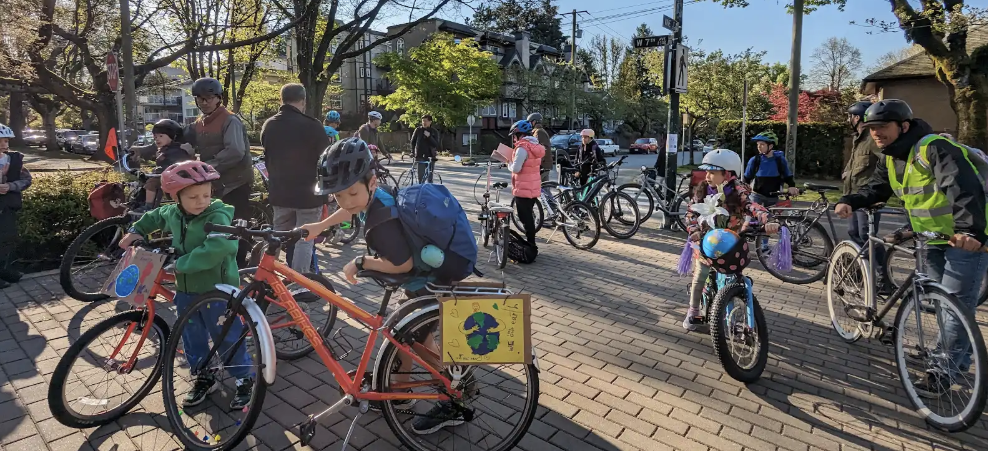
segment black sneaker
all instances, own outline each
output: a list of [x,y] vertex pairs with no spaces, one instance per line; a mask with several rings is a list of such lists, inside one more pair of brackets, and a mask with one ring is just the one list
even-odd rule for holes
[[199,376],[191,390],[187,394],[183,402],[183,407],[191,407],[202,403],[210,393],[214,392],[217,388],[216,380],[211,376]]
[[463,424],[464,420],[462,414],[448,402],[439,402],[423,416],[418,417],[412,424],[412,431],[417,434],[422,435],[426,435],[434,433],[447,426],[455,426]]
[[237,379],[236,382],[237,387],[236,392],[230,405],[230,410],[235,411],[240,410],[247,406],[250,402],[252,397],[252,391],[254,382],[253,378],[247,378]]
[[937,399],[941,397],[950,390],[950,383],[949,378],[938,372],[926,372],[925,380],[914,383],[914,387],[920,397],[931,399]]

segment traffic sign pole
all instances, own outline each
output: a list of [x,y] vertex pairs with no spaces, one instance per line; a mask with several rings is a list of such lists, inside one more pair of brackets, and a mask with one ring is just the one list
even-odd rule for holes
[[[679,92],[673,87],[677,84],[668,79],[675,76],[677,63],[670,57],[674,52],[667,52],[665,58],[668,69],[665,85],[669,87],[669,103],[667,133],[665,180],[667,188],[672,192],[676,192],[676,180],[678,165],[678,151],[681,144],[677,133],[681,127],[680,121]],[[676,49],[682,45],[683,0],[675,0],[674,19],[670,21],[663,20],[663,25],[674,25],[672,40],[668,48]],[[673,222],[672,220],[667,220],[664,225],[666,229],[670,228]],[[657,168],[659,164],[658,158],[656,164]]]
[[125,136],[123,128],[125,124],[123,103],[121,87],[119,77],[119,60],[115,54],[109,53],[106,58],[107,81],[111,90],[115,91],[118,117],[117,143],[113,143],[117,146],[117,159],[124,157],[122,156],[125,140],[122,136]]

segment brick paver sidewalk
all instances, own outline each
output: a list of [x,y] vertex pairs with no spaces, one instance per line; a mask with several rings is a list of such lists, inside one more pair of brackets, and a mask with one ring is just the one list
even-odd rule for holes
[[[760,381],[746,387],[725,375],[713,355],[708,334],[684,332],[680,324],[684,313],[687,280],[674,273],[683,235],[655,229],[650,221],[634,239],[619,241],[604,235],[593,251],[575,251],[559,233],[551,244],[540,244],[542,252],[533,266],[509,265],[504,274],[509,287],[533,294],[535,339],[541,353],[541,409],[520,448],[525,451],[666,450],[768,451],[855,450],[988,450],[988,430],[985,419],[965,433],[951,435],[933,431],[914,413],[897,380],[889,348],[865,340],[846,345],[831,329],[822,282],[806,286],[784,285],[756,267],[749,271],[768,320],[771,345],[769,365]],[[0,438],[3,450],[178,450],[178,442],[168,433],[160,391],[153,392],[135,411],[112,424],[96,429],[79,431],[63,427],[52,419],[45,399],[51,374],[62,352],[90,325],[121,307],[110,303],[84,304],[63,296],[55,275],[31,278],[0,292]],[[278,362],[279,381],[270,388],[261,417],[242,449],[301,449],[293,432],[285,429],[339,398],[331,377],[313,355],[293,362]],[[351,445],[359,450],[386,451],[398,448],[398,443],[380,416],[371,412],[360,419]],[[325,419],[316,434],[313,449],[338,449],[354,412]],[[351,288],[335,274],[328,274],[341,292],[367,308],[378,303],[382,291],[369,282]],[[342,250],[320,246],[325,267],[338,271],[339,263],[363,250],[359,244]],[[443,174],[444,180],[468,200],[475,175]],[[496,272],[485,263],[480,268],[494,278]]]

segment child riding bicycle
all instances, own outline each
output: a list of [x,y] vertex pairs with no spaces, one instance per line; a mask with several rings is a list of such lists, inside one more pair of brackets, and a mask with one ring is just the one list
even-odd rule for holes
[[[717,149],[704,156],[700,169],[706,171],[706,179],[697,186],[689,204],[710,203],[707,199],[716,200],[718,206],[728,218],[719,218],[716,224],[712,219],[701,222],[699,215],[692,207],[686,215],[689,243],[698,245],[706,233],[716,228],[726,228],[738,233],[746,225],[745,216],[749,216],[764,224],[766,233],[776,233],[779,229],[779,224],[770,221],[770,215],[764,207],[750,200],[750,188],[736,177],[742,168],[740,156],[731,150]],[[703,321],[700,310],[703,288],[710,273],[712,262],[703,256],[695,246],[691,246],[698,262],[694,266],[694,274],[691,287],[690,304],[682,326],[688,330],[693,330]]]
[[[358,213],[365,218],[366,229],[365,240],[370,254],[356,258],[344,266],[343,272],[348,283],[357,284],[357,273],[364,270],[397,275],[413,274],[417,276],[404,285],[407,300],[431,294],[425,287],[427,282],[434,281],[442,283],[461,280],[471,273],[476,262],[477,247],[468,220],[458,203],[442,185],[424,184],[414,185],[399,192],[379,184],[368,144],[359,138],[347,138],[336,143],[324,152],[318,167],[317,195],[334,195],[340,209],[321,222],[301,226],[312,240],[330,226],[340,224]],[[426,414],[413,421],[412,430],[418,434],[429,434],[448,426],[464,423],[462,413],[447,402],[439,402]],[[417,335],[416,340],[438,356],[439,352],[432,328]],[[402,361],[400,369],[402,382],[408,382],[412,368],[412,361]],[[441,369],[441,364],[429,356],[421,355],[430,366]],[[408,409],[414,401],[408,401],[395,406],[401,409]],[[446,197],[439,199],[436,193],[445,193]],[[429,243],[443,243],[444,249]],[[405,200],[411,200],[411,212]],[[422,230],[427,226],[434,230]]]
[[[171,234],[177,255],[175,263],[176,289],[174,300],[180,315],[193,303],[197,295],[213,290],[216,284],[240,285],[236,256],[239,242],[222,237],[211,237],[203,230],[206,223],[230,225],[235,209],[219,200],[212,199],[212,182],[220,178],[219,173],[208,164],[193,160],[174,164],[163,171],[160,185],[164,192],[176,199],[177,203],[160,207],[144,214],[120,241],[119,247],[126,248],[153,231],[162,230]],[[183,330],[184,351],[191,368],[195,368],[210,350],[209,340],[220,336],[226,307],[224,303],[218,303],[196,317],[193,324]],[[240,345],[232,353],[232,360],[226,363],[227,370],[236,380],[237,389],[230,406],[231,411],[241,409],[249,403],[252,395],[253,380],[249,373],[252,364],[244,346]],[[199,374],[183,402],[185,408],[201,404],[218,386],[215,375]],[[242,334],[243,325],[237,321],[226,338],[219,355],[230,355],[230,350]]]

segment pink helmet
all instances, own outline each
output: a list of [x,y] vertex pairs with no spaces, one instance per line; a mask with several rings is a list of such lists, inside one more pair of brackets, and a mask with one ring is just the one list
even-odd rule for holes
[[586,136],[593,137],[596,135],[595,134],[594,130],[590,129],[583,129],[580,133],[581,136]]
[[161,177],[161,186],[164,192],[173,197],[175,197],[183,188],[220,179],[220,175],[211,165],[195,160],[176,163],[166,168]]

